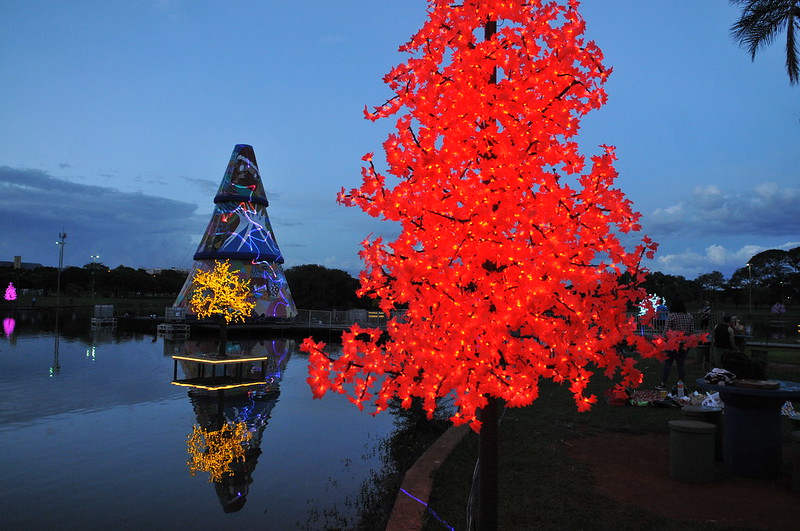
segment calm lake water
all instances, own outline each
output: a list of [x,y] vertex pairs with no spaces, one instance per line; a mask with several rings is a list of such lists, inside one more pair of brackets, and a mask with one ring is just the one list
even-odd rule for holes
[[[0,466],[4,482],[0,494],[0,529],[267,529],[321,529],[354,519],[358,508],[356,500],[365,481],[382,470],[381,445],[393,431],[393,416],[384,413],[373,418],[337,395],[314,401],[306,383],[307,359],[293,340],[261,339],[229,343],[229,350],[241,349],[269,357],[264,388],[224,392],[221,404],[215,391],[207,397],[173,383],[173,355],[217,350],[214,341],[173,341],[147,335],[105,330],[56,334],[36,324],[36,317],[5,317],[0,338]],[[236,472],[225,481],[212,483],[207,472],[189,473],[187,440],[195,428],[237,420],[245,422],[252,437],[245,462],[234,466]],[[186,364],[178,366],[178,380],[192,370]]]

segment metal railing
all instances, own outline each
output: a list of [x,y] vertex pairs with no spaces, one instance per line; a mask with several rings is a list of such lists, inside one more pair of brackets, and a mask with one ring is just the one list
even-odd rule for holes
[[[654,319],[649,323],[645,323],[639,314],[634,316],[638,324],[638,329],[640,334],[649,336],[663,334],[666,319]],[[701,328],[702,315],[699,311],[691,314],[693,318],[695,333],[711,332],[722,320],[723,312],[711,312],[709,316],[709,322],[707,326]]]
[[[311,328],[348,328],[354,324],[369,328],[385,328],[386,324],[389,319],[382,311],[364,310],[359,309],[343,310],[305,310],[299,309],[297,317],[292,322],[299,326],[305,325]],[[391,312],[391,318],[402,318],[405,312],[404,310]]]

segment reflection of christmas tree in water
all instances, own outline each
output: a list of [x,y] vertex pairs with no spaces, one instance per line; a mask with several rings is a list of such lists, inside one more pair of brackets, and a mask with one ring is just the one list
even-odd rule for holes
[[232,463],[243,461],[245,453],[244,447],[249,444],[250,434],[245,423],[241,422],[225,422],[219,430],[206,431],[199,426],[195,425],[187,443],[190,456],[189,465],[191,474],[194,475],[198,472],[208,472],[210,476],[209,480],[214,482],[221,481],[224,475],[230,472]]
[[7,337],[11,338],[15,328],[16,322],[13,317],[8,317],[3,320],[3,331]]
[[199,424],[194,426],[187,443],[190,458],[188,463],[192,476],[199,471],[209,473],[209,482],[213,482],[224,512],[236,512],[244,506],[261,448],[262,437],[273,407],[277,401],[278,391],[265,395],[261,390],[252,390],[246,393],[236,392],[234,396],[222,397],[223,391],[218,391],[220,396],[214,397],[207,394],[198,394],[191,397]]
[[[291,350],[291,341],[281,340],[265,341],[244,341],[228,345],[230,357],[228,366],[218,368],[224,373],[236,370],[237,360],[268,358],[269,362],[259,367],[258,379],[264,383],[254,386],[250,382],[243,387],[224,390],[201,386],[202,376],[201,363],[182,358],[181,365],[184,375],[197,383],[189,392],[198,423],[194,426],[187,440],[190,473],[205,472],[209,474],[209,481],[214,483],[216,492],[225,513],[239,511],[244,505],[261,450],[263,433],[279,395],[279,384]],[[187,341],[183,347],[185,354],[202,360],[206,347],[217,349],[213,344],[207,346],[201,341]]]

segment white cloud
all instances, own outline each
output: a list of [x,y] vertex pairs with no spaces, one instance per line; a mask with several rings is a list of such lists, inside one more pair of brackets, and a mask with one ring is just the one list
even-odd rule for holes
[[198,215],[194,204],[137,193],[123,192],[109,187],[81,184],[56,178],[41,170],[0,166],[0,228],[6,236],[0,242],[0,259],[9,260],[19,254],[26,262],[36,262],[51,266],[56,262],[55,236],[63,229],[68,235],[64,256],[66,265],[81,266],[91,261],[91,255],[100,254],[104,263],[112,267],[123,265],[131,267],[188,267],[202,231],[208,222],[208,215]]
[[769,182],[763,182],[748,190],[724,190],[715,185],[697,186],[690,196],[669,206],[657,208],[642,218],[645,231],[651,234],[658,240],[662,236],[673,237],[677,234],[698,235],[707,236],[717,234],[728,236],[733,235],[760,236],[793,236],[800,233],[800,189],[785,187]]
[[736,269],[743,267],[752,256],[767,249],[790,249],[798,246],[797,237],[800,232],[800,189],[767,181],[759,182],[754,179],[748,188],[725,187],[714,184],[698,185],[683,197],[678,197],[669,205],[656,208],[649,213],[645,212],[642,219],[643,231],[662,245],[655,259],[648,264],[650,269],[694,279],[697,275],[717,270],[729,277]]
[[724,201],[724,196],[721,189],[715,185],[697,186],[693,192],[693,202],[697,207],[705,209],[717,209],[721,207]]
[[742,267],[756,254],[769,249],[782,249],[787,250],[799,246],[800,242],[790,241],[781,245],[768,247],[750,244],[744,245],[735,250],[730,249],[718,244],[714,244],[706,247],[703,252],[698,252],[691,249],[686,249],[680,252],[656,256],[651,268],[667,274],[683,276],[688,279],[693,279],[701,274],[719,271],[728,276],[737,269]]
[[724,265],[727,260],[726,260],[730,253],[727,249],[720,245],[712,245],[706,249],[706,256],[711,264],[718,265]]
[[778,186],[773,183],[765,183],[760,185],[756,186],[755,191],[757,195],[765,199],[770,199],[774,198],[778,194],[779,190]]

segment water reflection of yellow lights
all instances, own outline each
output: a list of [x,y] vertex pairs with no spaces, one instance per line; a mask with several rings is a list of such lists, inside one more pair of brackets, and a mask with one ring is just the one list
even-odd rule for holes
[[222,480],[223,476],[231,471],[230,465],[234,462],[244,460],[245,456],[244,445],[252,436],[244,422],[227,422],[217,431],[207,431],[196,425],[193,426],[193,430],[187,439],[187,448],[190,458],[187,464],[189,466],[191,475],[201,472],[209,472],[209,482],[218,482]]
[[264,385],[266,381],[241,382],[243,383],[213,385],[213,384],[206,385],[195,383],[188,383],[180,381],[173,381],[172,384],[175,385],[207,390],[223,390],[246,387],[249,386]]
[[266,361],[270,359],[269,356],[238,358],[211,358],[196,356],[187,356],[175,355],[171,357],[176,360],[189,361],[207,364],[219,364],[244,363],[254,361]]
[[[268,356],[237,358],[211,358],[192,356],[173,355],[174,371],[172,384],[208,390],[223,390],[265,384],[266,362],[272,358]],[[178,361],[197,363],[199,368],[199,373],[196,377],[178,379]],[[257,362],[261,365],[259,371],[252,367],[251,372],[257,371],[257,379],[245,374],[244,370],[247,364]],[[227,374],[227,365],[235,368],[235,374]],[[216,367],[223,366],[223,374],[216,374]],[[205,374],[205,366],[210,366],[212,371],[210,375]]]

